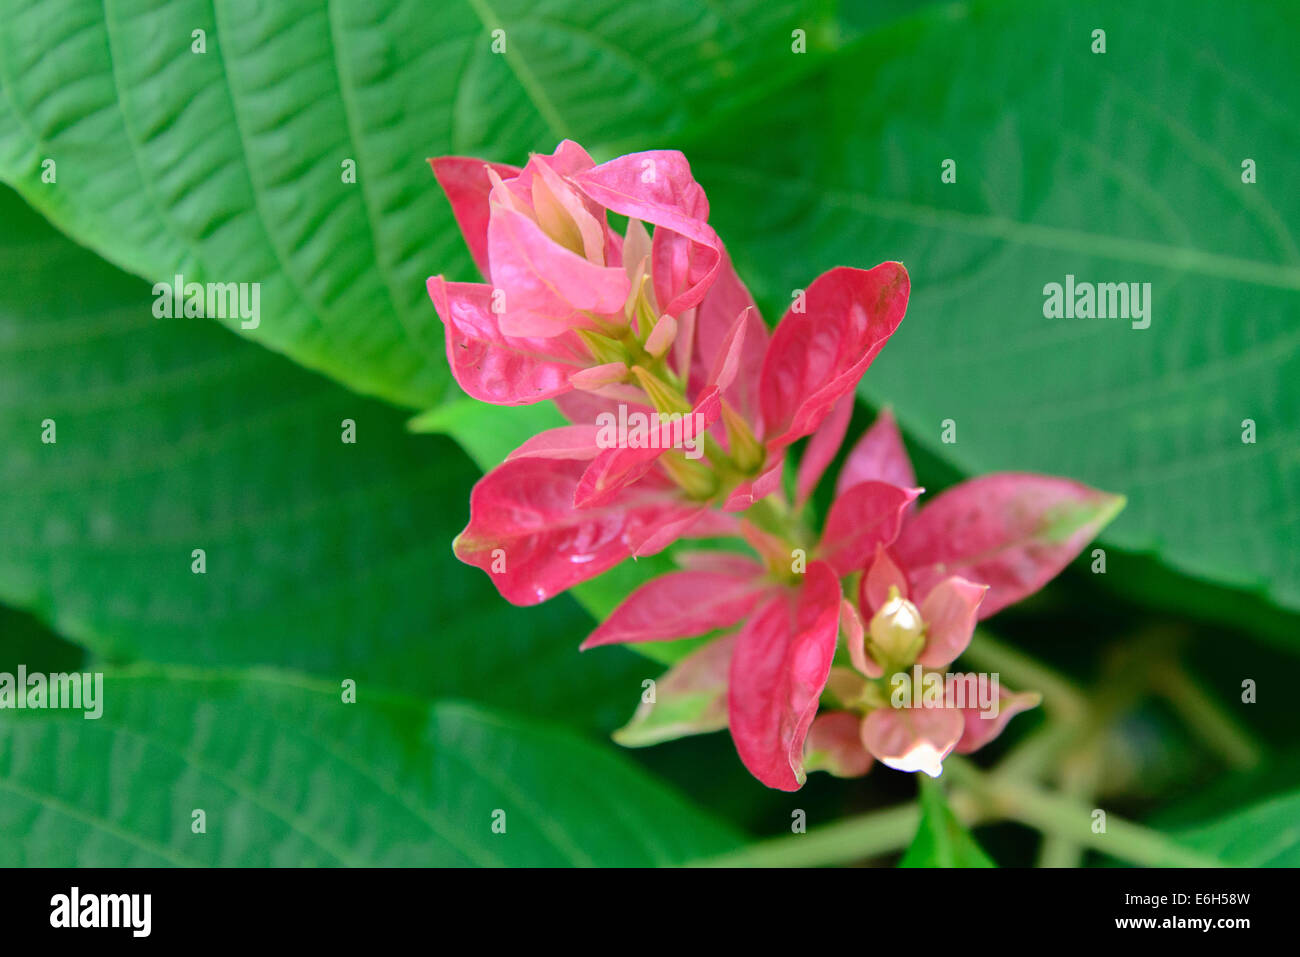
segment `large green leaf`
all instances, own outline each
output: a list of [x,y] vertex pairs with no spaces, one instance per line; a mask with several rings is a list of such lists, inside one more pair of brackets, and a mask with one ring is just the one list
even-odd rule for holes
[[[446,0],[433,5],[407,0],[2,0],[0,13],[0,175],[67,232],[122,267],[156,281],[261,282],[262,323],[249,335],[364,392],[420,407],[437,403],[449,385],[438,320],[424,292],[424,279],[434,271],[469,277],[471,262],[424,159],[458,152],[517,163],[568,135],[596,149],[618,138],[665,136],[793,67],[790,32],[804,0],[743,0],[718,7],[683,0],[638,5],[615,0]],[[45,160],[54,160],[55,182],[42,181]],[[355,162],[356,182],[344,182],[343,163]],[[200,30],[206,52],[194,52]]]
[[[713,221],[771,313],[826,267],[904,260],[914,283],[908,317],[863,382],[864,396],[893,403],[907,432],[969,473],[1023,469],[1066,475],[1127,496],[1129,505],[1102,540],[1123,549],[1152,553],[1182,573],[1257,592],[1284,606],[1300,609],[1300,430],[1300,244],[1293,231],[1300,216],[1300,115],[1292,38],[1300,32],[1300,7],[1272,4],[977,2],[932,9],[841,51],[832,67],[685,147],[712,201]],[[1153,305],[1151,327],[1137,330],[1124,320],[1044,318],[1044,286],[1070,275],[1092,282],[1151,282]],[[957,422],[956,445],[940,441],[945,418]],[[1107,52],[1094,54],[1092,30],[1107,29]],[[941,163],[956,160],[957,182],[941,182]],[[1242,443],[1244,419],[1256,422],[1257,443]],[[1244,159],[1257,164],[1258,182],[1242,182]]]
[[[478,471],[448,439],[407,433],[402,413],[352,394],[201,319],[157,320],[150,313],[148,287],[65,240],[5,189],[0,197],[0,275],[0,444],[0,600],[34,611],[62,634],[104,658],[231,666],[270,664],[433,696],[453,695],[612,730],[635,707],[648,666],[620,648],[601,655],[579,655],[576,647],[591,621],[568,596],[531,610],[506,605],[480,572],[455,562],[449,544],[468,516],[468,491]],[[356,421],[356,444],[341,442],[343,419]],[[192,550],[206,552],[206,575],[192,573]],[[57,443],[42,444],[42,421],[54,419]]]
[[1300,792],[1292,792],[1234,813],[1210,824],[1177,834],[1181,842],[1194,849],[1205,853],[1229,865],[1255,867],[1300,867]]
[[950,809],[944,796],[941,785],[936,781],[917,775],[920,793],[921,819],[916,836],[898,866],[908,868],[990,868],[996,866]]
[[[533,722],[525,724],[473,707],[361,692],[355,703],[344,703],[339,686],[275,672],[217,674],[174,669],[143,669],[104,676],[104,716],[88,721],[77,711],[0,711],[0,866],[260,866],[663,865],[733,848],[740,838],[610,752]],[[206,812],[206,833],[193,833],[194,810]],[[492,826],[504,819],[504,834]]]

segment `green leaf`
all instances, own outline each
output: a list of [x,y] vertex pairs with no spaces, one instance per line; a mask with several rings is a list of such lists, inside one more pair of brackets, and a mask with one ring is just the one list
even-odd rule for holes
[[988,868],[997,867],[948,807],[940,783],[917,774],[919,780],[920,800],[922,815],[918,832],[898,866],[910,868],[937,867],[950,868]]
[[1300,867],[1300,794],[1300,790],[1264,802],[1242,811],[1236,812],[1208,825],[1183,831],[1175,835],[1184,845],[1217,858],[1227,865],[1249,867]]
[[603,154],[602,143],[631,138],[653,145],[764,79],[796,69],[789,31],[812,4],[797,0],[743,0],[716,9],[687,0],[635,5],[616,0],[447,0],[432,7],[398,0],[346,3],[305,0],[171,0],[2,0],[0,41],[0,174],[65,231],[118,265],[153,281],[261,282],[261,324],[248,335],[363,392],[424,409],[443,400],[450,387],[440,324],[424,290],[432,272],[470,278],[473,266],[425,158],[453,152],[518,163],[570,136]]
[[[516,609],[501,600],[485,575],[454,560],[449,543],[465,522],[476,469],[447,439],[410,435],[398,410],[362,399],[201,319],[153,319],[147,286],[61,238],[6,189],[0,197],[0,273],[0,442],[6,450],[0,461],[0,600],[27,609],[101,658],[226,666],[268,664],[430,696],[452,695],[603,729],[617,728],[638,700],[647,665],[619,648],[600,655],[578,655],[590,619],[567,596],[533,609]],[[356,422],[356,444],[342,442],[342,420]],[[41,443],[45,419],[54,419],[56,444]],[[206,574],[193,574],[193,550],[203,548]]]
[[[105,674],[103,717],[91,721],[72,711],[0,711],[0,866],[464,866],[666,865],[733,848],[740,836],[696,810],[620,757],[566,733],[456,703],[432,703],[360,691],[355,703],[344,703],[338,685],[270,671],[247,673],[144,668]],[[195,809],[205,812],[206,833],[192,833]],[[493,830],[504,812],[504,834]]]
[[[1264,2],[1216,5],[982,1],[930,9],[841,51],[829,68],[684,146],[711,200],[712,220],[773,320],[808,282],[828,267],[902,259],[913,277],[909,315],[864,380],[861,393],[874,404],[893,403],[908,433],[970,474],[1020,469],[1064,475],[1128,497],[1128,507],[1101,540],[1109,546],[1153,554],[1182,574],[1260,593],[1281,606],[1300,610],[1300,551],[1294,547],[1300,503],[1300,340],[1295,320],[1300,289],[1300,189],[1300,124],[1287,92],[1295,89],[1293,36],[1300,32],[1300,9]],[[1069,275],[1088,282],[1150,282],[1153,310],[1146,330],[1119,319],[1045,319],[1044,287]],[[1107,52],[1091,52],[1096,27],[1107,27]],[[945,419],[956,422],[956,444],[940,441]],[[956,160],[956,183],[940,180],[945,159]],[[1241,181],[1246,158],[1257,163],[1257,183]],[[1256,422],[1256,443],[1242,443],[1245,419]]]

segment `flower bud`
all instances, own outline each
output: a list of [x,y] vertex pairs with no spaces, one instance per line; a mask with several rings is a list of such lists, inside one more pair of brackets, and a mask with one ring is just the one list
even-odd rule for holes
[[904,666],[912,663],[924,644],[924,625],[918,608],[911,602],[901,597],[897,586],[891,586],[886,600],[872,618],[869,625],[872,646],[877,658],[898,665]]

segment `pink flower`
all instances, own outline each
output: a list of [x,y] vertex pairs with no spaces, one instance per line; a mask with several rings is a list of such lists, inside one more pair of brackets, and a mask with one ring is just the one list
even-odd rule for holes
[[[486,401],[514,404],[553,398],[574,424],[536,437],[481,480],[472,494],[470,522],[455,544],[456,555],[490,573],[504,597],[516,603],[537,603],[627,558],[654,553],[681,536],[736,532],[737,522],[717,513],[743,511],[777,490],[786,447],[815,430],[840,397],[849,394],[905,313],[908,274],[895,262],[867,270],[837,268],[816,279],[799,297],[771,337],[708,219],[708,202],[680,152],[637,153],[597,166],[581,148],[566,140],[551,157],[533,156],[522,170],[455,157],[431,161],[474,256],[491,283],[450,283],[436,276],[429,280],[430,295],[447,328],[448,357],[457,379],[469,394]],[[693,456],[665,442],[605,441],[606,424],[632,416],[684,418]],[[631,217],[622,238],[607,226],[607,210]],[[850,558],[828,554],[838,568]]]
[[700,552],[684,556],[685,570],[657,577],[632,593],[584,642],[583,649],[608,644],[677,639],[738,626],[726,682],[728,724],[740,757],[753,774],[770,787],[793,791],[803,784],[803,748],[835,655],[843,598],[840,579],[862,565],[877,549],[896,538],[905,513],[920,491],[869,480],[856,486],[833,505],[821,535],[811,548],[744,520],[740,530],[763,563],[724,553]]
[[[847,436],[855,387],[905,315],[911,283],[901,263],[832,268],[801,290],[771,336],[725,248],[708,224],[708,202],[680,152],[650,150],[597,165],[580,146],[565,140],[551,156],[534,155],[522,169],[452,156],[431,161],[486,283],[453,283],[434,275],[427,286],[446,331],[451,370],[467,394],[507,406],[553,399],[572,424],[532,436],[472,489],[469,523],[453,545],[458,558],[487,572],[504,598],[519,605],[541,602],[632,557],[656,553],[682,538],[743,537],[758,559],[724,551],[679,554],[679,570],[637,588],[590,636],[582,647],[723,634],[681,661],[663,680],[658,705],[640,711],[619,739],[638,744],[728,726],[743,764],[764,784],[796,790],[811,768],[856,776],[877,760],[896,768],[937,774],[952,750],[973,750],[995,737],[1013,714],[1037,702],[1037,695],[997,692],[974,705],[951,694],[966,679],[943,672],[969,644],[976,622],[1035,591],[1058,573],[1115,513],[1123,501],[1064,479],[1011,473],[972,479],[918,508],[915,478],[893,419],[885,412],[849,454],[819,533],[806,528],[807,502]],[[786,451],[807,437],[790,502],[781,485]],[[609,211],[629,218],[622,236],[609,227]]]
[[[949,752],[971,752],[996,737],[1014,714],[1037,703],[1039,695],[996,688],[996,709],[977,676],[943,675],[969,643],[977,621],[1037,590],[1060,571],[1113,515],[1123,501],[1063,479],[1006,473],[967,481],[916,510],[915,478],[892,417],[884,412],[848,457],[821,534],[809,552],[806,573],[798,573],[799,543],[745,521],[740,530],[763,563],[724,553],[689,553],[682,556],[683,570],[657,578],[633,592],[582,646],[672,639],[726,631],[730,662],[722,682],[716,653],[691,655],[667,675],[667,689],[681,685],[700,695],[699,663],[708,661],[712,692],[703,702],[714,715],[725,695],[728,725],[741,760],[764,784],[784,790],[798,789],[810,768],[852,777],[866,772],[874,759],[897,769],[937,774]],[[844,431],[846,416],[836,409],[806,448],[798,483],[803,498],[816,485]],[[917,686],[916,707],[894,706],[893,686]],[[841,581],[861,569],[857,604],[842,597]],[[928,702],[920,691],[934,676],[945,679],[940,699]],[[677,733],[712,729],[715,718],[696,727],[679,720]],[[838,647],[842,646],[852,667],[831,667]],[[818,715],[824,695],[836,705]]]
[[[725,252],[707,221],[708,205],[683,156],[674,150],[632,154],[598,166],[578,144],[565,140],[551,156],[533,155],[523,169],[456,156],[430,160],[486,284],[449,282],[439,275],[428,279],[429,293],[446,328],[448,359],[456,379],[468,394],[483,401],[507,405],[535,403],[578,388],[636,385],[629,369],[636,364],[652,367],[673,342],[685,311],[697,308],[724,266]],[[614,232],[606,219],[608,210],[630,217],[626,237]],[[653,240],[642,223],[656,226]]]

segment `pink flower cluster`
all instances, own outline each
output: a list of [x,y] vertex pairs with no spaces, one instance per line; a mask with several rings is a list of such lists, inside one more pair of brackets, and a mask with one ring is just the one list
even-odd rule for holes
[[[875,758],[892,767],[937,773],[949,752],[974,750],[998,734],[1012,714],[1037,702],[1037,695],[1002,692],[997,712],[944,698],[901,706],[891,690],[951,664],[969,643],[976,621],[1030,594],[1060,572],[1123,502],[1064,478],[1003,473],[970,480],[917,507],[920,491],[893,419],[884,413],[848,454],[819,533],[809,528],[811,495],[846,437],[856,384],[904,317],[910,281],[901,263],[831,269],[800,291],[771,334],[708,220],[709,206],[683,155],[672,150],[631,154],[597,165],[579,145],[565,140],[551,156],[534,155],[522,169],[454,156],[431,161],[486,284],[428,280],[429,293],[446,329],[447,356],[458,383],[475,399],[508,406],[552,399],[572,424],[534,435],[474,486],[468,525],[454,543],[457,557],[488,572],[503,597],[517,605],[538,603],[631,557],[654,554],[682,539],[735,536],[753,551],[681,551],[680,569],[637,588],[587,640],[583,647],[722,634],[681,660],[660,683],[654,707],[674,716],[654,739],[728,727],[744,764],[765,785],[793,791],[813,767],[848,776],[864,773]],[[643,441],[609,442],[602,430],[631,411],[661,420],[688,415],[701,426],[702,454]],[[806,437],[791,489],[782,480],[787,451]],[[610,212],[628,218],[621,235],[610,225]]]

